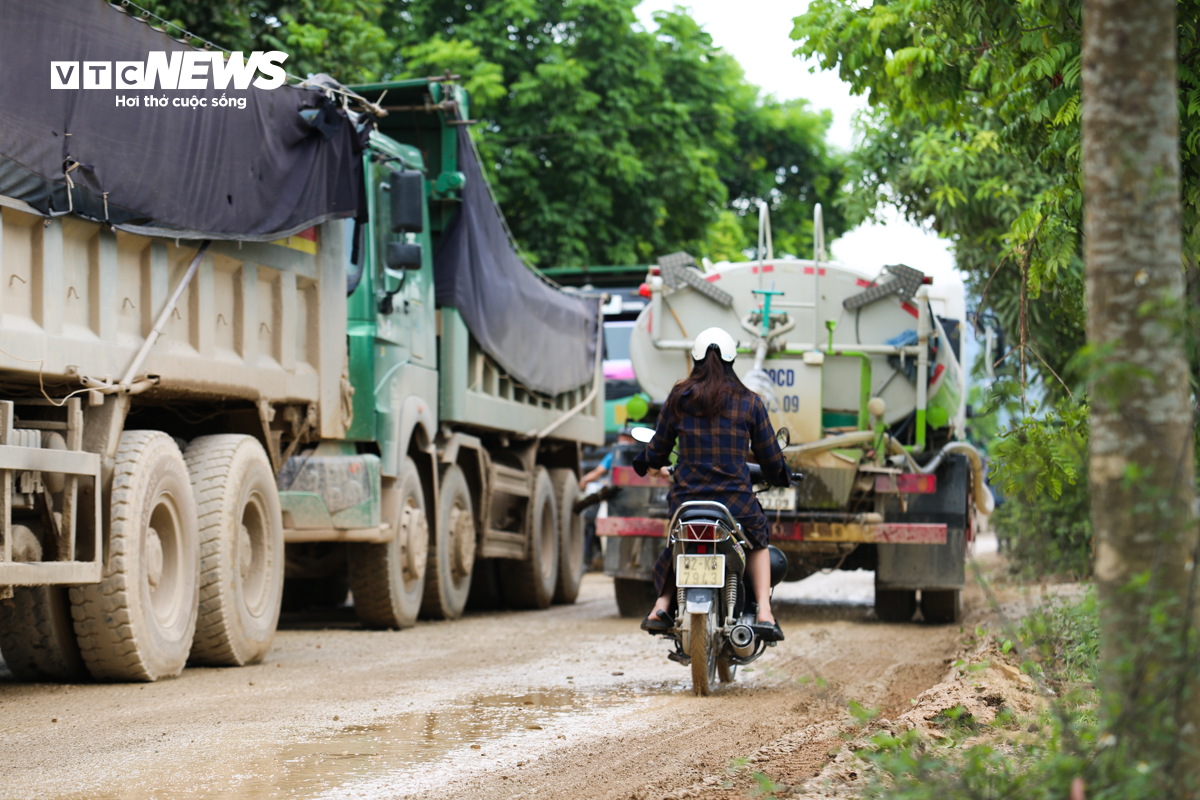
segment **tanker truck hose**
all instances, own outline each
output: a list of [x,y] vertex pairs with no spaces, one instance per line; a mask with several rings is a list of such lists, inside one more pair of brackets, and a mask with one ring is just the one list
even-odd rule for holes
[[[977,509],[982,513],[990,515],[994,510],[994,498],[984,482],[985,468],[981,454],[974,446],[964,442],[952,442],[943,447],[933,459],[924,467],[919,466],[902,444],[892,436],[885,434],[889,452],[894,455],[903,455],[911,471],[929,474],[935,472],[947,454],[959,453],[967,456],[971,463],[974,477],[974,498]],[[814,442],[788,447],[786,452],[790,454],[819,452],[873,442],[875,435],[872,431],[860,431],[824,438]]]
[[994,497],[984,482],[986,475],[982,456],[974,446],[965,442],[951,442],[944,446],[932,460],[924,467],[919,470],[926,474],[932,474],[940,465],[947,454],[959,454],[966,455],[971,462],[974,478],[973,485],[976,508],[981,513],[989,515],[994,511]]
[[199,265],[211,242],[204,239],[192,260],[188,269],[170,297],[128,368],[120,383],[114,384],[109,380],[102,381],[85,376],[81,379],[85,386],[105,394],[121,393],[134,394],[144,391],[157,383],[156,379],[144,378],[135,382],[134,378],[165,327],[179,300],[198,270]]

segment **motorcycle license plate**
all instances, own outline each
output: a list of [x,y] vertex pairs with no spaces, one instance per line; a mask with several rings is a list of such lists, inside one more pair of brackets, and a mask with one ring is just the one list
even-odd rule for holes
[[676,571],[676,582],[678,587],[698,588],[723,587],[725,583],[725,558],[724,554],[708,555],[691,555],[681,554],[677,556]]
[[796,509],[796,490],[792,487],[774,487],[758,495],[763,510],[781,510],[792,511]]

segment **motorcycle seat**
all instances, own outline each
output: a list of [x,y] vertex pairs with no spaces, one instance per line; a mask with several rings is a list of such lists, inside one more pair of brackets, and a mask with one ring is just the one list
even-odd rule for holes
[[728,524],[728,516],[719,514],[715,509],[708,507],[692,507],[682,509],[679,514],[678,519],[680,523]]

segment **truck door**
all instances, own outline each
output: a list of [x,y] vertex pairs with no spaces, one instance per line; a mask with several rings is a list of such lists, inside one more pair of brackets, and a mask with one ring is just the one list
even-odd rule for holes
[[[432,319],[434,309],[431,255],[428,251],[428,235],[393,233],[386,222],[391,217],[390,174],[398,166],[394,161],[382,164],[372,163],[374,200],[375,274],[378,318],[376,335],[381,344],[396,349],[392,357],[432,368],[434,361]],[[420,269],[392,270],[387,267],[387,247],[389,242],[423,243],[422,265]]]

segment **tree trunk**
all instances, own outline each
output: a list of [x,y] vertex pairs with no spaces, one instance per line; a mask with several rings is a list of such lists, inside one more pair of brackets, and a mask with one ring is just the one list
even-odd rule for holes
[[[1195,687],[1193,586],[1196,528],[1191,506],[1195,496],[1188,364],[1182,342],[1185,294],[1182,270],[1176,69],[1175,0],[1085,0],[1083,62],[1083,159],[1087,277],[1088,341],[1104,358],[1092,387],[1090,486],[1096,549],[1095,579],[1101,602],[1101,671],[1102,717],[1122,755],[1161,769],[1168,794],[1187,796],[1200,771],[1200,702]],[[1151,608],[1167,609],[1167,623],[1152,625]]]

